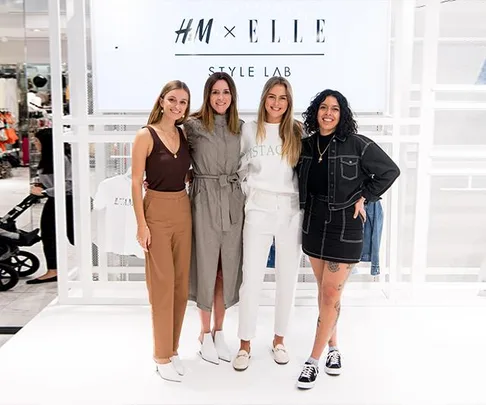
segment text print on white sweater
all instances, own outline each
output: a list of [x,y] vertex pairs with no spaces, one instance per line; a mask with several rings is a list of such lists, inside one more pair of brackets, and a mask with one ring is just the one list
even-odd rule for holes
[[247,196],[250,189],[256,189],[278,193],[291,194],[298,194],[298,180],[293,169],[289,164],[286,158],[282,158],[282,140],[279,134],[279,124],[264,123],[266,136],[262,143],[257,143],[256,137],[257,129],[257,123],[254,121],[242,125],[240,168],[238,172],[242,183],[242,188]]

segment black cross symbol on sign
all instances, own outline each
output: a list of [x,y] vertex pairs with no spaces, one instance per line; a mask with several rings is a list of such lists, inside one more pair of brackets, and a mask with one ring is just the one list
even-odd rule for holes
[[235,36],[232,31],[234,30],[236,26],[234,26],[230,29],[228,29],[225,25],[224,28],[225,28],[227,32],[225,36],[223,37],[226,38],[230,33],[234,38]]

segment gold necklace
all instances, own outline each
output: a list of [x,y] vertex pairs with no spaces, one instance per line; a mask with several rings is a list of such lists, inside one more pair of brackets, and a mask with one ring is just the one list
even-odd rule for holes
[[[173,150],[172,149],[176,149],[175,148],[175,144],[174,147],[173,146],[170,150],[168,147],[167,149],[169,149],[169,153],[170,152],[172,153],[174,158],[176,159],[178,158],[177,154],[177,150],[175,153],[171,151]],[[171,135],[173,139],[170,140],[173,141],[176,139],[177,135],[177,129],[176,132],[173,132],[169,135]],[[166,133],[168,132],[162,131]]]
[[[322,153],[320,152],[319,141],[320,138],[318,138],[317,141],[317,146],[319,155],[318,162],[319,163],[321,163],[323,159],[323,156],[326,152],[330,145],[332,141],[332,139],[331,139],[326,147]],[[317,135],[320,136],[322,135]]]
[[[177,129],[171,132],[166,131],[160,127],[157,127],[161,132],[165,134],[169,134],[172,138],[171,140],[170,137],[166,137],[167,144],[169,144],[169,140],[172,142],[176,139],[178,134]],[[172,150],[173,149],[175,149],[175,147],[171,148],[169,148],[169,145],[166,145],[164,144],[166,148],[173,156],[176,160],[178,158],[176,150],[175,154]]]

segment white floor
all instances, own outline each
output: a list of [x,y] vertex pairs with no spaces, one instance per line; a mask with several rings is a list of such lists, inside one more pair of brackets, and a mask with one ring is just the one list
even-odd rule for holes
[[[197,356],[198,317],[195,306],[188,308],[179,352],[189,370],[183,383],[168,383],[157,377],[151,358],[151,336],[149,308],[144,306],[129,307],[117,306],[64,306],[50,305],[0,349],[0,404],[132,404],[136,405],[161,404],[370,404],[459,404],[486,404],[484,389],[484,366],[486,359],[486,310],[485,306],[469,307],[365,307],[343,306],[339,334],[344,370],[340,377],[331,377],[321,373],[315,389],[304,392],[295,389],[295,381],[311,348],[317,312],[315,307],[296,307],[287,342],[292,361],[283,367],[274,363],[270,355],[270,344],[272,336],[273,307],[260,307],[258,338],[253,341],[251,366],[246,372],[235,372],[228,362],[217,366],[205,362]],[[237,312],[234,307],[228,313],[226,324],[227,341],[235,353],[237,349],[236,329]]]

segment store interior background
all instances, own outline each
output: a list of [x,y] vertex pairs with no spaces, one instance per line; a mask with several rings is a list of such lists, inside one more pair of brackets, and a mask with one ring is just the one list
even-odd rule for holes
[[[471,390],[464,397],[443,383],[448,378],[437,369],[449,370],[459,353],[443,337],[453,338],[458,346],[465,344],[473,349],[462,362],[463,371],[480,374],[480,367],[474,359],[484,358],[485,350],[477,351],[486,334],[479,322],[484,319],[486,304],[486,142],[486,2],[479,0],[457,0],[440,2],[440,33],[437,62],[437,81],[433,136],[430,148],[430,203],[427,214],[425,267],[414,268],[414,242],[418,232],[417,218],[425,204],[416,196],[419,185],[418,152],[420,144],[418,126],[401,126],[398,136],[411,136],[414,141],[401,143],[398,160],[402,173],[394,191],[397,204],[388,196],[383,200],[387,217],[382,244],[382,276],[371,277],[368,264],[359,265],[358,273],[352,276],[343,303],[343,329],[352,335],[354,326],[363,333],[385,322],[397,333],[363,336],[356,348],[351,336],[342,338],[350,370],[340,381],[332,380],[322,384],[328,403],[360,403],[354,398],[336,394],[360,379],[362,363],[370,360],[365,347],[382,345],[383,352],[373,358],[374,365],[367,371],[375,380],[373,388],[358,384],[362,394],[374,398],[376,403],[441,403],[439,399],[449,398],[452,403],[483,403],[475,379],[461,380],[462,386]],[[67,306],[57,305],[57,285],[28,286],[23,279],[12,291],[0,292],[0,331],[8,332],[0,335],[0,358],[7,364],[22,352],[48,364],[57,353],[69,354],[78,349],[89,359],[104,352],[108,359],[96,376],[86,376],[90,369],[87,361],[80,361],[80,371],[72,372],[79,384],[64,382],[62,388],[57,387],[59,400],[67,398],[69,390],[87,386],[103,386],[103,377],[110,381],[101,399],[109,400],[109,388],[115,386],[113,375],[120,379],[115,383],[144,379],[138,390],[146,389],[145,404],[168,392],[159,389],[150,369],[150,344],[146,338],[149,320],[147,307],[141,306],[79,306],[74,316]],[[19,87],[26,89],[26,76],[50,75],[48,0],[0,0],[0,66],[13,66],[20,72]],[[93,267],[89,271],[94,284],[101,277],[117,285],[117,291],[106,293],[105,298],[123,303],[144,302],[143,260],[99,255],[96,249],[91,251]],[[410,65],[410,90],[402,105],[404,117],[418,117],[421,113],[421,91],[425,13],[427,0],[392,0],[392,7],[399,7],[403,1],[415,1],[413,56]],[[89,149],[90,172],[89,189],[92,198],[102,179],[126,172],[130,166],[129,155],[129,142],[91,143]],[[303,259],[297,299],[296,330],[308,330],[310,339],[315,311],[313,278],[307,262]],[[0,217],[28,194],[30,180],[35,174],[33,167],[14,168],[12,178],[0,179]],[[426,347],[430,349],[424,356],[437,367],[434,377],[415,369],[413,347]],[[59,319],[69,319],[68,324],[88,329],[98,327],[98,337],[83,331],[76,337],[62,326],[54,340],[48,341]],[[17,224],[25,229],[37,228],[42,206],[37,205],[23,215]],[[204,390],[193,377],[191,381],[193,391],[185,397],[184,390],[171,388],[169,393],[189,401],[202,390],[208,397],[215,392]],[[367,136],[376,137],[396,136],[391,125],[362,127]],[[400,386],[405,372],[385,376],[383,370],[394,370],[389,361],[416,375],[407,380],[408,390]],[[63,68],[69,74],[68,39],[63,32],[61,39]],[[273,276],[270,268],[266,280],[267,287],[261,303],[271,304]],[[82,285],[80,272],[71,272],[72,303],[76,303],[78,282]],[[197,317],[192,311],[188,316],[186,335],[196,335]],[[80,251],[73,248],[66,253],[70,269],[76,266]],[[40,275],[46,269],[40,243],[29,249],[41,259]],[[263,368],[256,374],[244,377],[246,383],[255,383],[269,371]],[[186,353],[193,358],[197,348],[192,336],[188,336]],[[229,331],[236,330],[236,311],[230,313],[227,325]],[[271,324],[271,306],[262,306],[262,319]],[[425,311],[435,311],[432,316],[440,320],[431,330]],[[195,357],[190,364],[193,369],[204,373],[205,368]],[[29,126],[27,118],[18,129],[22,136],[28,136]],[[110,130],[134,131],[138,126],[117,125]],[[294,352],[302,346],[298,337],[289,337]],[[400,209],[395,226],[389,213],[392,207]],[[394,225],[401,237],[394,243],[389,231]],[[126,349],[130,342],[141,342],[139,352]],[[35,350],[41,343],[50,350],[39,357]],[[96,217],[93,213],[91,240],[96,241]],[[126,366],[139,360],[139,371],[127,371]],[[297,374],[303,352],[292,364]],[[391,154],[393,144],[383,141],[382,146]],[[220,368],[215,375],[222,378],[229,368]],[[126,397],[142,403],[135,391]],[[16,403],[27,403],[28,396],[19,396]],[[121,361],[115,353],[126,353],[126,362]],[[422,336],[414,336],[418,324],[423,332]],[[334,394],[325,391],[332,384],[336,384]],[[14,375],[22,370],[20,366],[9,369]],[[96,269],[102,261],[109,271]],[[226,391],[239,388],[231,382]],[[65,2],[61,1],[61,11],[65,16]],[[89,37],[86,43],[89,56],[91,52]],[[449,317],[458,321],[452,325],[447,321]],[[262,393],[261,401],[272,401]],[[70,340],[67,346],[62,345],[61,339]],[[427,392],[421,398],[416,397],[417,392]],[[0,369],[0,375],[5,376],[8,370]],[[288,400],[295,398],[285,390]],[[392,39],[391,65],[394,60]],[[111,329],[105,325],[114,319]],[[35,372],[27,373],[35,381]],[[10,392],[4,398],[15,398]],[[371,112],[359,117],[369,118]],[[260,357],[267,355],[262,348]]]

